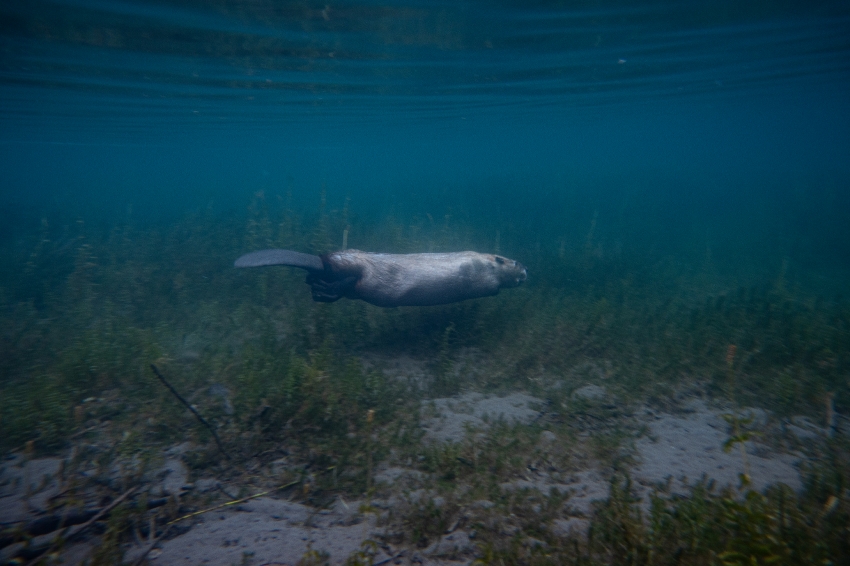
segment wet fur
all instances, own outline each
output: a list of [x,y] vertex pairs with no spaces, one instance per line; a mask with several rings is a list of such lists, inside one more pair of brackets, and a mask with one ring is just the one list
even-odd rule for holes
[[[264,250],[241,257],[236,263],[236,267],[251,267],[263,265],[289,265],[308,269],[307,283],[311,286],[314,301],[331,302],[343,297],[363,300],[380,307],[413,306],[426,306],[452,303],[468,299],[496,295],[501,288],[516,287],[526,280],[526,268],[519,263],[501,256],[471,252],[407,254],[385,254],[349,250],[334,252],[320,257],[283,250]],[[317,269],[318,262],[309,258],[321,259],[323,270]]]

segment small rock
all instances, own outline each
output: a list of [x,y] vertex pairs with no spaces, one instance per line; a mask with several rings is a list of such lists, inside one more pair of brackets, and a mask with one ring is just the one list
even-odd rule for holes
[[551,443],[557,440],[557,435],[550,431],[546,430],[541,433],[541,443],[547,443],[545,444]]

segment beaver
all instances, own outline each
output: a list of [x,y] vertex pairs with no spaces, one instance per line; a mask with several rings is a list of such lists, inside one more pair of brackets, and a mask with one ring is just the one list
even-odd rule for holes
[[301,268],[308,271],[306,282],[311,288],[313,300],[320,302],[334,302],[341,298],[359,299],[380,307],[417,306],[431,306],[496,295],[503,288],[517,287],[527,279],[527,270],[521,263],[501,256],[470,251],[447,253],[392,254],[366,252],[350,249],[319,256],[281,249],[268,249],[245,254],[235,261],[236,268],[282,265]]

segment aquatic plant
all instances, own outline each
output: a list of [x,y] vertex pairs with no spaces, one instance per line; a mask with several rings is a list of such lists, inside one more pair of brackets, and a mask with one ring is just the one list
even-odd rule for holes
[[[437,509],[425,501],[406,518],[410,540],[435,537],[456,521],[461,503],[451,492],[459,481],[512,520],[507,538],[484,520],[476,524],[484,563],[683,563],[790,562],[807,553],[837,563],[846,555],[848,449],[838,433],[800,496],[779,488],[764,494],[714,492],[710,485],[697,485],[687,497],[673,497],[659,489],[648,508],[641,507],[625,478],[613,481],[609,500],[593,519],[591,541],[562,540],[542,527],[559,515],[560,499],[501,488],[538,465],[567,470],[577,459],[594,457],[616,470],[629,436],[613,422],[637,403],[666,403],[672,386],[696,382],[718,397],[733,393],[736,405],[759,405],[782,415],[807,414],[826,423],[828,409],[844,411],[850,402],[850,303],[797,281],[788,265],[780,275],[732,284],[707,270],[688,271],[704,260],[696,251],[691,266],[626,245],[611,254],[602,212],[580,228],[502,224],[458,209],[449,214],[395,211],[381,222],[352,215],[347,204],[334,208],[326,194],[318,195],[318,210],[294,210],[288,199],[256,194],[243,215],[217,215],[205,210],[170,224],[142,227],[125,219],[103,230],[85,222],[70,222],[67,228],[41,223],[16,246],[0,249],[0,446],[9,451],[31,442],[34,451],[52,451],[78,437],[101,431],[115,438],[114,449],[99,455],[103,467],[120,453],[151,451],[190,438],[196,445],[186,458],[195,469],[222,471],[213,436],[149,372],[153,362],[208,421],[237,461],[264,465],[284,453],[311,483],[304,500],[322,505],[339,493],[360,495],[373,490],[372,473],[389,455],[437,475],[434,486],[451,505]],[[313,303],[301,275],[282,268],[248,274],[231,269],[233,258],[250,249],[277,246],[318,253],[341,246],[345,236],[353,248],[400,252],[498,248],[529,265],[529,285],[496,297],[433,308],[381,309],[359,302]],[[547,427],[558,433],[559,447],[544,453],[538,446],[543,425],[488,423],[489,433],[454,445],[421,447],[416,420],[421,396],[450,396],[466,389],[497,391],[525,389],[547,399]],[[400,353],[419,359],[430,372],[415,388],[363,362],[372,354],[390,357]],[[571,392],[588,383],[602,384],[618,401],[614,407],[574,399]],[[730,446],[749,434],[736,411]],[[729,343],[736,344],[734,385],[724,359]],[[586,429],[594,432],[590,441],[576,439]]]

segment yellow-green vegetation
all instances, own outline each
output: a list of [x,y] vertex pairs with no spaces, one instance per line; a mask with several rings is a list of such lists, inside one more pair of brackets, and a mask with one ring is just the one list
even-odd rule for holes
[[[663,402],[673,384],[702,382],[720,398],[729,391],[726,350],[736,344],[734,397],[741,404],[761,405],[781,415],[806,414],[822,421],[825,398],[841,409],[850,406],[850,302],[790,281],[784,269],[779,276],[725,287],[706,260],[703,272],[631,246],[603,255],[596,215],[589,234],[552,236],[549,246],[539,236],[558,231],[552,227],[529,234],[527,225],[477,223],[472,211],[435,220],[431,215],[392,216],[379,222],[355,217],[347,208],[330,211],[323,194],[318,211],[298,211],[256,195],[245,215],[198,213],[171,224],[138,226],[128,219],[106,227],[81,221],[54,227],[45,222],[25,240],[0,249],[0,447],[9,452],[30,443],[45,453],[106,425],[122,451],[142,452],[192,439],[197,447],[185,457],[195,469],[223,469],[210,435],[150,373],[153,362],[216,428],[228,450],[241,462],[267,462],[284,454],[303,471],[304,498],[320,506],[342,493],[359,496],[372,490],[368,471],[391,455],[438,477],[433,488],[444,495],[443,507],[425,501],[400,519],[412,544],[435,537],[452,526],[466,501],[491,500],[489,514],[465,523],[477,531],[482,562],[497,564],[850,564],[847,444],[835,437],[800,495],[779,487],[765,494],[716,491],[701,484],[686,498],[658,492],[649,509],[639,507],[624,476],[612,480],[610,499],[593,518],[589,540],[559,538],[546,529],[565,496],[502,488],[501,483],[519,477],[530,464],[568,469],[586,453],[618,470],[620,445],[629,435],[614,424],[596,426],[592,439],[575,440],[583,418],[602,423],[621,417],[623,407],[594,407],[569,396],[576,387],[599,379],[625,403]],[[500,252],[529,266],[529,284],[491,298],[431,308],[381,309],[361,302],[313,303],[301,271],[282,268],[234,270],[231,262],[243,252],[274,246],[317,254],[341,247],[344,232],[351,247],[397,253],[473,249]],[[466,391],[528,390],[549,402],[549,425],[571,442],[545,454],[536,452],[542,425],[494,425],[487,435],[456,445],[421,447],[417,421],[420,399]],[[390,378],[361,359],[374,353],[408,355],[430,363],[431,379],[418,388]],[[459,481],[469,488],[463,495],[452,491]],[[357,563],[368,562],[371,550],[365,548]],[[132,521],[117,513],[112,522]],[[319,554],[304,563],[321,563]]]

